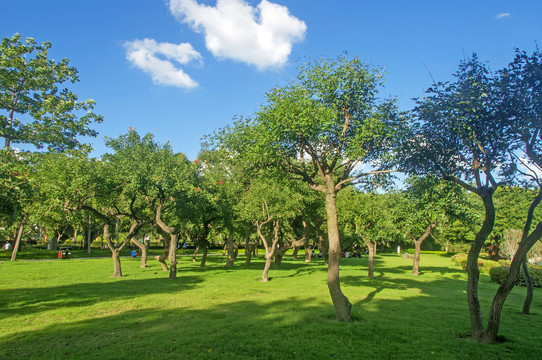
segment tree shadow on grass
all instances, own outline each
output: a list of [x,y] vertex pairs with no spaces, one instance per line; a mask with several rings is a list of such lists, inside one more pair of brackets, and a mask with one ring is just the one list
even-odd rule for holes
[[129,299],[154,293],[162,293],[166,294],[183,291],[193,288],[197,284],[203,281],[202,277],[194,276],[184,276],[174,281],[167,279],[142,279],[134,280],[122,279],[116,282],[98,283],[85,283],[36,288],[5,289],[0,292],[3,299],[3,310],[0,314],[0,319],[17,315],[28,315],[43,312],[61,307],[82,307],[105,301],[111,301]]
[[[463,321],[457,319],[457,311],[464,312],[463,307],[456,307],[453,297],[450,311],[441,313],[439,319],[434,319],[434,312],[424,317],[421,311],[430,309],[432,302],[443,302],[441,295],[422,294],[398,300],[392,298],[378,299],[373,295],[376,303],[355,302],[353,312],[361,312],[360,321],[342,323],[332,320],[333,310],[329,301],[311,295],[295,294],[285,299],[264,301],[252,300],[224,301],[197,308],[182,306],[186,294],[172,294],[171,301],[180,305],[165,309],[157,308],[135,309],[111,315],[76,321],[51,324],[36,331],[28,330],[0,337],[0,359],[40,359],[44,358],[67,359],[119,359],[126,358],[149,359],[300,359],[362,358],[381,359],[432,359],[436,358],[457,359],[483,358],[488,359],[513,358],[536,358],[537,350],[532,341],[518,339],[517,343],[481,345],[458,338],[453,330],[442,329],[443,325],[462,328]],[[394,286],[392,281],[383,277],[374,292]],[[405,280],[395,286],[408,287],[413,280]],[[453,287],[456,280],[437,280]]]

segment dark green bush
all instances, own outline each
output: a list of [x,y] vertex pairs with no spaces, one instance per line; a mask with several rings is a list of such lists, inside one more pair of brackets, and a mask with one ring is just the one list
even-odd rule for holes
[[[492,282],[494,282],[498,284],[502,284],[508,275],[510,267],[508,266],[500,266],[491,269],[489,273]],[[531,278],[533,282],[534,287],[542,287],[542,266],[529,266],[529,273]],[[525,286],[525,280],[520,271],[520,276],[518,281],[515,285],[521,286]]]

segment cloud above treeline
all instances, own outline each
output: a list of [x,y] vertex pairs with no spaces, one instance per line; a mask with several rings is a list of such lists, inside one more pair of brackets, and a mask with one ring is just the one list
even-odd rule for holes
[[[187,24],[194,31],[204,36],[206,49],[217,59],[228,59],[247,64],[261,70],[280,67],[287,63],[293,44],[304,40],[307,27],[304,22],[290,14],[287,7],[263,0],[255,8],[244,0],[217,0],[216,6],[204,5],[195,0],[169,0],[170,13],[182,24]],[[188,43],[175,44],[158,42],[152,39],[126,41],[127,58],[133,65],[150,74],[155,84],[174,86],[184,88],[194,88],[198,84],[178,66],[202,60],[202,55]]]
[[194,80],[181,69],[176,66],[176,64],[185,65],[195,60],[201,61],[201,54],[194,49],[191,44],[187,43],[176,44],[168,43],[159,43],[152,39],[146,39],[142,40],[136,40],[124,43],[127,50],[126,57],[133,65],[150,74],[154,83],[158,85],[165,85],[186,88],[193,88],[199,86]]
[[511,13],[505,12],[501,12],[503,13],[499,13],[496,17],[496,19],[499,19],[506,18],[511,16]]

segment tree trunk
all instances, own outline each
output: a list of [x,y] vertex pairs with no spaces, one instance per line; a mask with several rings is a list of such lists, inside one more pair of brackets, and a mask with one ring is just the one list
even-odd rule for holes
[[227,251],[228,257],[226,265],[226,267],[233,267],[236,259],[238,250],[236,245],[233,239],[233,236],[230,230],[227,241]]
[[92,243],[91,233],[92,231],[90,221],[90,214],[89,217],[89,225],[88,229],[87,246],[87,251],[89,255],[91,252],[91,241]]
[[522,312],[522,314],[527,315],[530,313],[530,308],[532,303],[534,290],[534,285],[529,273],[527,263],[527,258],[525,257],[523,262],[522,265],[522,274],[525,280],[526,284],[526,296],[523,307]]
[[202,259],[200,263],[200,267],[205,267],[206,263],[206,261],[208,253],[208,248],[207,243],[206,245],[204,241],[203,248]]
[[373,244],[372,242],[368,241],[366,243],[368,251],[368,276],[371,280],[374,276],[374,257],[376,253],[377,245],[376,243]]
[[334,180],[332,179],[331,175],[327,175],[326,180],[326,192],[325,196],[327,219],[329,250],[329,256],[327,282],[330,293],[336,312],[336,319],[339,321],[351,321],[351,304],[346,296],[342,292],[340,287],[339,272],[339,266],[341,251],[337,214],[336,199],[336,192]]
[[292,260],[296,260],[297,259],[297,255],[299,251],[299,247],[295,247],[292,254],[291,258]]
[[521,241],[511,264],[509,273],[506,279],[500,286],[493,300],[489,317],[486,336],[481,339],[483,343],[494,343],[497,337],[500,324],[500,318],[506,298],[516,283],[519,277],[520,268],[526,257],[528,252],[531,248],[542,236],[542,222],[540,222],[532,233]]
[[17,256],[18,251],[21,241],[22,235],[24,228],[26,220],[26,216],[24,216],[20,224],[17,232],[15,244],[14,244],[12,252],[10,261],[15,261]]
[[[177,275],[177,260],[176,255],[178,240],[178,236],[176,228],[169,226],[163,221],[161,217],[165,199],[160,199],[159,203],[155,211],[155,221],[162,234],[167,234],[167,237],[169,237],[169,252],[168,256],[170,264],[169,275],[169,279],[176,279]],[[165,264],[162,264],[163,269]]]
[[468,279],[467,284],[467,297],[469,308],[471,327],[471,336],[475,341],[485,342],[485,334],[482,319],[481,307],[478,296],[478,285],[480,273],[478,263],[479,254],[486,240],[493,229],[495,218],[495,212],[492,195],[492,190],[488,188],[482,189],[479,194],[483,202],[485,210],[485,217],[482,227],[476,235],[468,255],[467,266]]
[[418,239],[417,240],[413,238],[413,241],[415,245],[415,254],[413,260],[413,268],[412,275],[414,276],[418,276],[419,272],[419,266],[421,250],[421,246],[424,241],[431,235],[431,230],[437,226],[439,224],[435,223],[434,223],[429,225],[423,235]]
[[192,261],[195,262],[196,262],[196,258],[197,254],[199,251],[199,245],[197,245],[194,252],[192,256]]
[[269,245],[268,240],[263,234],[261,230],[262,226],[271,221],[273,217],[269,217],[266,221],[261,223],[257,222],[255,223],[257,230],[257,232],[264,246],[265,250],[265,258],[266,260],[264,269],[262,275],[262,281],[265,282],[269,281],[268,276],[269,270],[271,266],[271,259],[273,258],[279,239],[280,220],[278,219],[274,221],[273,232],[273,239],[271,245]]
[[262,282],[268,282],[268,275],[271,265],[271,256],[267,254],[267,251],[265,257],[266,260],[264,268],[262,275]]
[[147,266],[147,248],[146,244],[145,244],[134,238],[133,237],[132,242],[140,249],[141,255],[141,262],[140,267],[142,268],[146,268]]
[[177,275],[177,259],[176,254],[178,242],[178,237],[176,234],[172,233],[170,238],[169,249],[169,257],[168,255],[170,265],[169,274],[169,279],[176,279]]

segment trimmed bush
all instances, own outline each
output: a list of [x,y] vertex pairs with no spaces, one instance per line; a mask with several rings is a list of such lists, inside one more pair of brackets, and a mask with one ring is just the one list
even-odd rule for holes
[[462,267],[463,270],[466,270],[466,266],[468,257],[468,255],[463,253],[458,253],[460,254],[453,255],[451,259],[454,263],[455,264]]
[[[499,284],[503,283],[508,275],[510,267],[508,266],[500,266],[492,268],[489,272],[490,277],[492,282]],[[542,266],[529,266],[529,273],[533,282],[534,287],[542,287]],[[518,286],[526,286],[526,282],[520,271],[520,276],[518,282],[515,284]]]
[[[479,258],[478,260],[478,264],[480,272],[488,273],[491,269],[497,267],[502,266],[498,262],[490,260],[487,260]],[[467,265],[468,254],[461,253],[455,255],[451,258],[453,262],[457,265],[463,267],[461,268],[466,271]]]

